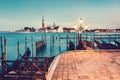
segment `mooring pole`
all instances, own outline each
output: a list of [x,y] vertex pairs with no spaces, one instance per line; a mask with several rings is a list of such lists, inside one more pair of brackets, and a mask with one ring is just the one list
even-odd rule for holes
[[[31,41],[32,45],[31,43],[32,47],[32,61],[34,61],[34,57],[33,59],[34,55],[34,51],[33,40],[33,36],[31,37]],[[33,71],[31,67],[31,80],[32,80],[32,76],[34,75],[32,75]],[[33,64],[31,63],[30,63],[31,65]]]
[[3,48],[2,39],[2,35],[0,38],[0,42],[1,50],[1,55],[3,52]]
[[51,49],[52,41],[52,36],[50,36],[50,47]]
[[78,44],[78,37],[76,35],[76,48]]
[[60,48],[60,34],[59,36],[59,50]]
[[116,33],[115,35],[115,41],[116,39]]
[[42,41],[44,38],[43,37],[43,33],[41,37],[42,37]]
[[54,42],[54,34],[53,36],[53,44]]
[[19,64],[18,69],[19,72],[18,73],[18,80],[20,80],[20,68],[21,64],[20,59],[20,44],[18,40],[17,44],[18,48],[18,66]]
[[5,71],[6,73],[7,67],[5,60],[6,62],[6,53],[3,52],[2,55],[1,60],[2,58],[2,65],[1,63],[2,67],[2,73],[4,74]]
[[4,51],[7,55],[7,53],[6,50],[7,52],[7,47],[6,38],[4,35]]
[[27,37],[25,37],[25,52],[27,49]]
[[[2,59],[1,57],[2,61],[2,72],[4,73],[7,69],[6,62],[5,62],[7,57],[6,56],[6,49],[7,51],[6,46],[6,39],[4,35],[4,53],[2,50]],[[2,41],[2,38],[1,39]],[[1,43],[2,43],[2,42],[1,41]]]
[[44,39],[46,45],[46,29],[44,29]]
[[2,42],[2,37],[0,35],[0,43],[1,53],[2,55],[2,50],[1,46]]
[[93,44],[93,49],[95,49],[94,44],[95,39],[95,35],[93,35],[93,42],[92,40]]
[[118,34],[116,35],[117,39],[116,40],[120,41],[120,34]]
[[102,36],[103,35],[100,35],[101,43],[103,41]]
[[32,47],[32,57],[34,57],[34,46],[33,43],[34,45],[33,38],[33,37],[31,37]]
[[66,37],[66,46],[68,50],[68,34]]
[[18,40],[17,44],[18,48],[18,60],[20,60],[20,45]]
[[109,36],[108,40],[109,38],[109,44],[111,41],[111,35],[107,35]]

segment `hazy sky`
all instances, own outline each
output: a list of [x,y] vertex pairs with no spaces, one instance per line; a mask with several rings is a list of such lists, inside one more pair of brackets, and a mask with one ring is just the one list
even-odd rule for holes
[[120,28],[120,0],[0,0],[0,30],[14,30],[21,29],[26,26],[34,27],[37,28],[41,27],[41,24],[42,16],[45,16],[45,19],[46,25],[52,25],[55,21],[56,25],[65,26],[73,26],[74,24],[78,24],[79,26],[79,18],[82,18],[83,20],[83,27],[86,23],[87,24],[89,25],[89,29],[98,28]]

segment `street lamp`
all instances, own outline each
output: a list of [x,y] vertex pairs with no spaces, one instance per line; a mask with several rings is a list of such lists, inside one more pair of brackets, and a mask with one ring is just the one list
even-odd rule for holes
[[74,28],[76,32],[78,32],[76,35],[76,47],[78,45],[78,41],[79,41],[77,36],[79,36],[78,28],[79,30],[79,28],[77,24],[74,24],[73,27]]
[[83,21],[81,17],[79,21],[81,22],[79,23],[83,23]]
[[[88,27],[87,23],[83,29],[82,23],[83,23],[83,19],[81,17],[79,20],[80,26],[76,25],[78,24],[74,24],[74,26],[73,26],[78,33],[78,42],[81,41],[82,41],[82,33],[84,29],[85,32],[88,28]],[[86,41],[87,39],[87,32],[86,34]]]
[[[80,26],[78,30],[78,34],[79,34],[81,35],[77,38],[81,41],[82,39],[82,33],[83,29],[82,25],[83,21],[81,17],[79,21],[80,22]],[[81,39],[79,39],[79,38],[80,38]]]
[[88,25],[86,23],[85,27],[86,39],[87,42],[87,33]]

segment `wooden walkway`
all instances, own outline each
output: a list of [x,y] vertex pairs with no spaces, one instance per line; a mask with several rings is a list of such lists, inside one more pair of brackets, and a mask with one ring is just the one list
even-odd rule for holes
[[77,51],[72,51],[66,52],[63,54],[59,55],[59,60],[57,60],[58,62],[51,78],[52,79],[48,78],[47,80],[120,80],[120,51],[107,51],[103,50],[101,51],[87,50],[81,51],[75,50]]

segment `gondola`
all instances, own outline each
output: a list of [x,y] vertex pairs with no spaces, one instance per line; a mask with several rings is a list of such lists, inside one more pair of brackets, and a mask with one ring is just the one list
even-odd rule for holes
[[114,41],[120,48],[120,42],[115,40]]
[[98,45],[96,46],[100,49],[120,49],[120,46],[117,46],[110,43],[108,43],[104,41],[103,40],[101,44],[99,41],[95,40],[93,41]]

